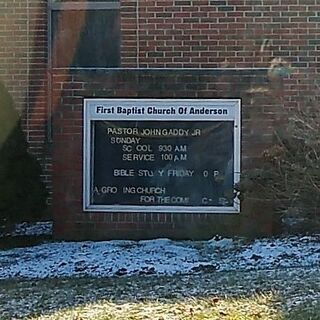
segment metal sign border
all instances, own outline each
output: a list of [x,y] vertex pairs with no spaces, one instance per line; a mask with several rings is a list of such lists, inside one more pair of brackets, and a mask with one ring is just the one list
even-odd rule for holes
[[[234,185],[240,181],[241,161],[241,98],[229,99],[131,99],[85,98],[83,101],[83,188],[83,212],[122,212],[161,213],[210,213],[215,214],[219,213],[224,214],[224,213],[231,214],[240,213],[240,201],[238,197],[235,197],[233,206],[224,207],[222,206],[152,206],[130,205],[92,205],[90,202],[90,188],[92,172],[93,169],[91,165],[92,161],[91,144],[92,136],[91,129],[92,131],[91,123],[99,120],[91,118],[89,103],[121,103],[130,104],[134,103],[142,106],[148,103],[159,103],[164,106],[168,104],[181,104],[193,106],[200,104],[204,104],[210,106],[214,105],[218,107],[226,106],[234,108],[234,142]],[[133,118],[120,119],[123,121],[129,120],[146,121],[146,119],[141,119],[141,115]],[[208,117],[201,119],[193,119],[189,121],[208,121]],[[152,120],[166,121],[170,121],[170,119],[160,119],[156,117]],[[171,119],[172,121],[187,120],[185,119]]]

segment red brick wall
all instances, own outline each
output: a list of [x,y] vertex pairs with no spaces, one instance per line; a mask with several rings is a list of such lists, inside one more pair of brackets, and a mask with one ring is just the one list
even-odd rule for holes
[[320,65],[319,51],[320,47],[320,0],[285,0],[279,1],[265,0],[122,0],[121,6],[122,44],[121,52],[122,67],[155,68],[269,68],[276,64],[282,64],[289,68],[290,76],[282,88],[271,72],[269,79],[274,87],[279,89],[278,95],[283,95],[283,106],[290,108],[303,107],[312,100],[318,100],[319,92],[317,83],[319,75]]
[[271,60],[276,57],[280,57],[295,67],[303,68],[308,67],[318,67],[317,62],[320,30],[319,26],[320,18],[318,14],[320,10],[320,0],[314,0],[186,0],[122,0],[121,8],[123,36],[122,49],[122,63],[124,67],[200,67],[232,67],[241,68],[268,67]]
[[[13,97],[17,108],[22,113],[23,125],[31,150],[41,162],[47,187],[51,188],[51,146],[54,150],[55,181],[54,185],[55,199],[54,210],[57,221],[56,230],[59,237],[74,237],[76,231],[83,230],[78,236],[85,237],[87,230],[94,230],[96,237],[120,236],[119,230],[128,235],[129,228],[134,236],[145,227],[155,233],[157,229],[174,230],[176,235],[188,225],[198,225],[201,230],[211,218],[206,215],[171,215],[83,214],[80,207],[81,197],[82,162],[81,155],[82,97],[178,97],[242,97],[244,102],[243,151],[244,164],[254,164],[264,144],[271,141],[272,132],[284,109],[303,107],[319,102],[320,0],[121,0],[121,68],[192,68],[194,72],[180,71],[157,72],[131,71],[110,71],[70,73],[68,69],[52,71],[52,94],[48,91],[47,32],[47,0],[0,0],[0,77]],[[227,230],[238,229],[237,223],[248,226],[252,221],[248,224],[233,218],[227,219],[231,221]],[[51,117],[54,121],[52,146],[50,141]],[[224,225],[226,220],[215,217],[214,226],[218,221]],[[284,73],[288,73],[283,82],[280,75]],[[255,68],[265,68],[254,73]],[[104,224],[96,224],[103,219]]]
[[47,85],[46,81],[47,77],[47,1],[43,0],[18,0],[14,1],[4,0],[0,0],[0,81],[2,81],[14,100],[15,105],[21,114],[23,128],[32,153],[40,160],[44,170],[44,179],[50,187],[51,174],[50,166],[50,156],[46,154],[46,140],[47,110]]

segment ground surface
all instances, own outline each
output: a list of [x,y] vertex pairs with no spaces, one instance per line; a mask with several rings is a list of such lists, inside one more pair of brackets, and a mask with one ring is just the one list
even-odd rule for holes
[[[166,319],[170,320],[183,319],[269,319],[320,319],[320,235],[257,240],[249,242],[243,239],[229,239],[216,236],[209,241],[172,241],[168,239],[161,239],[146,241],[64,242],[50,242],[24,248],[14,248],[0,251],[0,319],[133,319]],[[38,227],[31,232],[25,224],[21,230],[13,233],[20,235],[27,232],[41,234]],[[50,227],[42,225],[43,231],[50,234]]]
[[142,320],[146,319],[155,320],[206,319],[227,320],[257,319],[270,320],[274,319],[283,320],[315,320],[320,319],[320,285],[319,281],[320,273],[319,268],[314,267],[288,269],[215,272],[203,272],[170,276],[141,276],[98,278],[68,278],[25,280],[1,280],[0,285],[0,319],[54,319],[119,320]]

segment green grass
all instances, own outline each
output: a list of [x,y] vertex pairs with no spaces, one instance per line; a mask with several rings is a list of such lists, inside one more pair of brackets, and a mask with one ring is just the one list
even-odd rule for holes
[[266,271],[228,272],[205,273],[170,277],[163,276],[117,277],[100,279],[90,278],[81,278],[33,280],[6,280],[0,282],[0,319],[37,319],[60,320],[64,319],[81,320],[171,320],[200,320],[204,319],[231,320],[257,319],[268,320],[315,320],[320,319],[320,285],[319,280],[320,272],[319,268],[300,268],[296,269],[270,270]]

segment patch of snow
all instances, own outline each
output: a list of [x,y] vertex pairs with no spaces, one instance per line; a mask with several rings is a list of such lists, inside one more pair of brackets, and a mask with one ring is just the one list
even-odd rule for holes
[[208,243],[210,247],[216,250],[221,251],[226,250],[230,250],[234,249],[236,244],[235,243],[234,239],[228,238],[223,238],[216,235],[216,236],[209,240]]
[[313,266],[320,266],[320,235],[304,237],[293,237],[278,239],[262,239],[246,244],[236,240],[218,237],[208,241],[173,241],[169,239],[161,239],[141,241],[111,241],[93,242],[89,241],[81,242],[55,242],[24,248],[18,248],[0,251],[0,279],[17,277],[26,278],[45,278],[77,276],[90,276],[97,277],[120,276],[150,274],[169,275],[202,272],[213,272],[237,270],[249,270],[272,269],[282,267]]
[[10,234],[13,236],[22,236],[20,235],[29,236],[50,235],[52,234],[52,222],[38,222],[34,223],[22,222],[24,223],[16,224],[15,226],[15,230]]
[[52,223],[51,221],[47,221],[45,222],[23,222],[15,225],[13,229],[14,230],[6,230],[5,226],[1,226],[0,229],[0,238],[3,237],[27,236],[35,236],[48,235],[52,235]]

